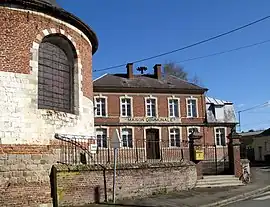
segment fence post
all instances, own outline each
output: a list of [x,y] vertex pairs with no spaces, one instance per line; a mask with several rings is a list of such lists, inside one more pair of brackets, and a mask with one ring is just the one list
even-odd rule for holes
[[138,159],[138,141],[137,139],[135,143],[136,143],[135,149],[136,151],[136,161],[138,164],[139,159],[138,161],[139,157]]
[[184,158],[183,148],[181,148],[181,160],[185,159]]
[[110,163],[110,152],[111,152],[109,140],[107,137],[107,150],[108,148],[107,157],[107,163]]
[[215,163],[216,171],[216,175],[218,175],[218,168],[217,155],[217,147],[218,146],[214,145],[215,151]]
[[57,171],[55,167],[56,166],[52,166],[50,176],[51,192],[51,196],[53,200],[53,207],[58,207],[58,203],[57,188]]
[[159,141],[161,143],[160,146],[160,157],[161,155],[160,160],[163,161],[163,156],[162,149],[163,149],[162,145],[162,141],[163,140]]

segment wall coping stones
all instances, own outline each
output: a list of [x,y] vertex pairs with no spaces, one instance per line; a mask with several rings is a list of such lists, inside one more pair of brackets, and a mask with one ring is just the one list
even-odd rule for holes
[[[194,166],[195,168],[195,164],[193,162],[186,160],[182,160],[184,161],[176,162],[169,162],[149,163],[131,163],[121,164],[117,164],[117,170],[121,170],[140,169],[159,168],[164,168],[183,167]],[[113,164],[101,165],[95,164],[89,165],[85,165],[81,164],[75,165],[55,164],[53,167],[55,168],[57,172],[61,172],[80,171],[101,171],[106,169],[107,170],[113,170]]]

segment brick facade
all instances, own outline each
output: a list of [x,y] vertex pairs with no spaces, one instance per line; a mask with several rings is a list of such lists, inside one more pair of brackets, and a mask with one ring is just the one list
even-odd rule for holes
[[[74,26],[58,19],[40,12],[31,10],[5,7],[0,6],[0,75],[0,82],[1,86],[0,93],[2,98],[0,102],[1,108],[1,115],[0,132],[2,135],[0,138],[0,143],[7,144],[48,144],[53,138],[55,133],[73,134],[77,134],[89,136],[94,136],[93,97],[92,72],[92,44],[87,36],[81,31]],[[67,39],[73,47],[77,57],[75,61],[74,70],[74,108],[75,114],[39,109],[37,109],[38,77],[38,65],[39,45],[45,36],[56,35]]]
[[[180,89],[177,91],[172,92],[170,88],[165,84],[172,81],[158,76],[157,69],[159,65],[154,66],[154,75],[149,74],[145,75],[133,75],[132,64],[127,64],[127,74],[106,75],[99,78],[94,81],[94,101],[102,99],[104,100],[105,113],[101,115],[96,113],[95,119],[95,125],[96,131],[105,130],[108,141],[108,144],[116,128],[120,133],[126,129],[132,130],[132,139],[133,145],[129,149],[130,153],[135,150],[138,155],[143,152],[138,152],[137,148],[144,148],[144,159],[147,157],[147,130],[150,129],[158,129],[159,143],[161,158],[164,161],[173,161],[181,159],[190,159],[188,139],[190,128],[196,127],[202,137],[200,141],[201,147],[205,155],[204,160],[197,168],[204,168],[203,173],[218,173],[224,171],[229,165],[229,160],[228,145],[229,141],[228,137],[235,124],[232,106],[230,102],[220,102],[216,104],[229,104],[224,107],[224,120],[216,119],[212,117],[208,117],[211,112],[209,106],[212,99],[206,98],[204,90],[195,90],[184,84],[178,79],[180,84],[173,82],[173,89]],[[156,115],[157,119],[153,121],[147,121],[147,111],[146,100],[148,98],[156,99]],[[179,107],[179,116],[174,120],[170,121],[169,100],[172,99],[177,100]],[[180,135],[180,146],[171,146],[170,129],[179,129]],[[196,99],[197,116],[191,118],[188,112],[188,99]],[[130,100],[131,111],[129,117],[123,117],[122,110],[122,98]],[[120,154],[127,158],[131,156],[130,160],[135,161],[132,152],[129,156],[127,149],[121,149]],[[150,84],[157,89],[150,92]],[[95,107],[96,112],[100,106],[96,102]],[[221,131],[223,138],[217,136]],[[141,156],[136,156],[140,159],[143,160]],[[144,85],[143,82],[150,82]],[[214,117],[216,112],[212,112]],[[168,121],[162,121],[163,118]],[[216,142],[219,138],[219,143]]]

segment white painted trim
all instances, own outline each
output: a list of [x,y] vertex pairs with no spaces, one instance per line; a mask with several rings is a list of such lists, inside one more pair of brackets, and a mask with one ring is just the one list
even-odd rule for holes
[[91,41],[88,38],[84,33],[74,26],[70,24],[58,19],[46,14],[39,12],[30,10],[15,8],[8,7],[4,7],[0,6],[0,8],[4,8],[6,9],[18,11],[30,14],[33,14],[44,17],[45,18],[49,19],[61,25],[63,25],[74,31],[84,38],[90,45],[92,49],[92,45]]
[[106,149],[110,148],[109,144],[110,146],[109,138],[110,134],[109,136],[109,127],[108,126],[104,126],[100,125],[102,126],[97,126],[93,127],[95,128],[95,136],[97,141],[97,138],[96,129],[106,129],[107,139],[107,146],[108,144],[107,148],[101,147],[99,148],[102,149]]
[[199,133],[201,130],[202,129],[198,126],[190,126],[185,128],[187,128],[187,139],[189,142],[189,129],[193,128],[197,128]]
[[[73,112],[75,115],[79,115],[83,113],[83,108],[82,104],[83,100],[82,83],[83,78],[82,77],[82,67],[80,63],[81,61],[77,54],[76,53],[77,58],[75,60],[74,58],[73,73],[73,82],[74,80],[73,89],[74,91],[72,99],[74,105]],[[31,47],[30,51],[32,54],[32,56],[29,64],[31,69],[30,73],[35,81],[38,82],[39,61],[39,47],[42,42],[43,38],[44,38],[49,35],[52,34],[52,29],[45,29],[42,31],[43,37],[40,33],[36,36],[36,40],[42,39],[40,44],[34,41],[32,44],[32,49]],[[70,44],[74,47],[76,51],[80,51],[76,48],[76,45],[74,41],[70,41],[68,40]],[[38,83],[35,87],[35,90],[38,91]],[[36,95],[36,100],[38,100],[38,95]],[[36,102],[36,108],[38,108],[38,104]],[[54,35],[60,34],[58,33],[54,33]]]
[[146,126],[148,127],[144,127],[144,135],[143,133],[144,137],[144,140],[146,140],[146,130],[149,129],[158,129],[159,131],[159,141],[163,140],[161,139],[162,137],[161,138],[162,134],[162,127],[152,126]]
[[123,116],[122,113],[122,99],[130,99],[130,102],[131,106],[130,104],[131,112],[131,117],[133,117],[133,97],[129,96],[125,94],[125,95],[119,97],[120,105],[119,103],[120,107],[120,117],[130,117],[128,116]]
[[[197,95],[198,94],[191,95],[193,94],[180,94],[164,93],[152,93],[152,96],[165,96],[170,97],[175,96],[180,97],[181,100],[181,97],[185,97],[186,98],[187,96],[197,98],[199,99],[201,96],[201,94]],[[133,95],[140,96],[149,96],[149,93],[142,93],[138,92],[140,93],[134,92],[136,93],[126,92],[128,93],[124,93],[126,94],[130,96],[135,96]],[[120,95],[124,94],[120,92],[108,92],[104,91],[103,93],[102,91],[102,94],[107,95]],[[94,93],[101,93],[99,92],[95,92],[94,90]]]
[[[198,98],[196,98],[192,96],[187,98],[186,99],[186,117],[189,118],[198,118],[199,117],[198,106]],[[192,116],[188,116],[188,100],[195,100],[196,102],[196,108],[197,116],[196,117]]]
[[106,76],[108,73],[106,73],[102,75],[93,80],[93,82],[94,82]]
[[225,137],[225,143],[226,145],[225,146],[227,145],[227,140],[228,142],[227,138],[228,140],[227,135],[227,127],[214,127],[214,142],[217,148],[218,147],[224,147],[223,145],[217,145],[216,140],[216,129],[220,129],[220,128],[224,129]]
[[174,95],[171,97],[167,97],[167,101],[168,113],[168,117],[174,117],[176,116],[170,116],[170,112],[169,101],[172,100],[177,100],[178,102],[178,107],[179,117],[177,117],[175,118],[180,118],[181,117],[180,104],[180,98],[176,97]]
[[106,96],[102,96],[104,95],[100,94],[96,96],[94,96],[94,107],[96,107],[96,99],[99,98],[104,98],[105,100],[105,116],[99,115],[96,114],[96,110],[94,110],[94,116],[97,117],[108,117],[108,97]]
[[[183,147],[182,144],[182,139],[183,141],[182,136],[182,127],[178,126],[169,126],[168,129],[168,134],[169,148],[178,148],[176,149]],[[172,129],[179,129],[180,137],[180,147],[175,146],[171,146],[170,134],[171,136],[170,131]]]
[[[120,127],[120,131],[121,143],[121,148],[124,149],[134,149],[135,147],[135,133],[134,129],[135,131],[134,127],[130,126],[122,126],[124,127]],[[132,131],[132,143],[133,147],[132,148],[128,147],[122,147],[122,130],[125,129],[131,129]]]
[[161,135],[162,137],[162,127],[152,126],[148,126],[150,127],[144,127],[143,131],[144,143],[145,158],[147,161],[147,156],[146,141],[146,130],[149,129],[158,129],[159,131],[159,143],[162,139]]
[[145,105],[144,109],[145,107],[145,117],[150,117],[152,116],[147,116],[147,100],[150,99],[154,99],[156,104],[155,103],[156,112],[156,116],[154,117],[159,117],[158,114],[158,98],[151,95],[144,97]]

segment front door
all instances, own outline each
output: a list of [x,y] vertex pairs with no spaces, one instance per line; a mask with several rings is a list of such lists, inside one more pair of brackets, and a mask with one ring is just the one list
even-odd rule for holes
[[262,147],[260,146],[258,147],[259,155],[259,160],[262,161]]
[[159,130],[157,129],[147,129],[146,132],[146,147],[147,159],[160,159],[160,153],[159,136]]

